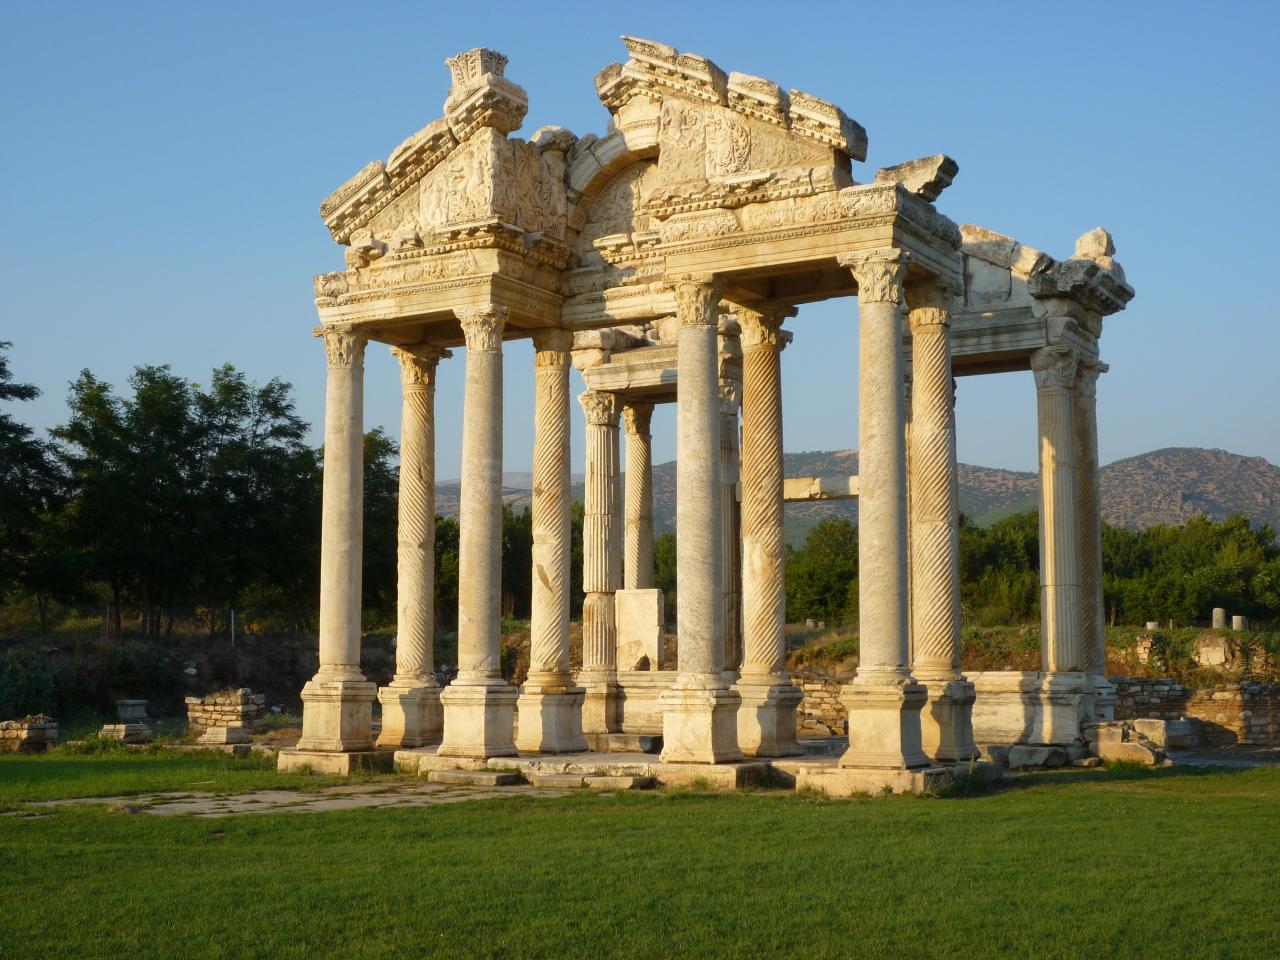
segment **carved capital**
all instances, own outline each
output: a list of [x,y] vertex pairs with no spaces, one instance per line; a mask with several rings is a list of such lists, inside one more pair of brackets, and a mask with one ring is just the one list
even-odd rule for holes
[[1062,344],[1038,349],[1031,355],[1031,364],[1038,391],[1071,389],[1075,387],[1077,374],[1078,358],[1075,350]]
[[1091,400],[1096,399],[1096,387],[1099,376],[1109,370],[1109,365],[1096,359],[1081,360],[1078,366],[1077,392],[1080,399]]
[[618,405],[616,395],[609,392],[588,390],[581,394],[578,399],[583,408],[587,423],[596,426],[605,426],[614,428],[618,427]]
[[340,328],[322,328],[316,330],[316,335],[324,339],[329,367],[349,368],[362,366],[368,338],[362,333]]
[[498,352],[501,348],[503,331],[509,312],[508,307],[489,304],[480,306],[455,308],[455,313],[460,322],[468,351]]
[[764,303],[747,307],[736,307],[735,311],[741,330],[741,343],[744,348],[768,345],[780,351],[785,346],[787,339],[780,328],[788,317],[794,316],[797,312],[795,307],[785,304]]
[[569,367],[574,336],[571,331],[556,329],[546,329],[535,332],[532,339],[535,350],[535,365],[536,369]]
[[433,344],[425,343],[406,347],[392,347],[391,352],[400,364],[402,386],[407,387],[420,386],[433,388],[435,384],[435,375],[439,361],[443,358],[452,356],[451,351]]
[[904,284],[907,264],[898,251],[889,250],[843,257],[838,261],[851,269],[858,285],[858,299],[864,303],[890,303],[899,304],[904,301]]
[[913,333],[925,333],[940,332],[949,326],[950,320],[950,313],[946,308],[935,306],[913,307],[909,312],[910,327]]
[[675,278],[674,289],[677,305],[677,317],[680,324],[718,325],[718,306],[721,298],[722,282],[717,278],[709,276]]
[[651,420],[654,407],[653,402],[628,402],[623,409],[623,413],[626,431],[629,435],[649,437],[651,429]]

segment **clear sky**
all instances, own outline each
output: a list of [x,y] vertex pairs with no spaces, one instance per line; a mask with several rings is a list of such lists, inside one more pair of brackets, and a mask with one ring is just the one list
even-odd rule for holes
[[[3,209],[0,339],[10,340],[13,372],[45,393],[19,413],[41,428],[63,420],[67,384],[85,367],[120,386],[137,363],[168,363],[182,375],[206,383],[210,367],[228,360],[261,381],[279,375],[296,386],[299,412],[317,426],[323,420],[324,352],[309,332],[316,321],[310,277],[342,266],[341,253],[318,218],[318,202],[352,174],[437,117],[449,85],[445,57],[484,44],[509,55],[507,75],[530,93],[524,136],[546,123],[599,134],[608,119],[591,82],[599,69],[626,56],[619,34],[645,36],[837,102],[869,130],[870,152],[854,178],[869,181],[878,167],[941,151],[956,158],[961,172],[938,204],[954,221],[979,223],[1064,258],[1079,234],[1099,224],[1110,230],[1137,297],[1124,313],[1107,321],[1101,352],[1112,368],[1099,387],[1101,453],[1104,462],[1170,445],[1214,446],[1280,463],[1280,301],[1275,286],[1280,100],[1280,7],[1272,3],[820,3],[646,3],[77,3],[9,5],[0,32],[0,175]],[[787,450],[856,447],[856,302],[848,299],[803,308],[784,362]],[[1034,390],[1029,373],[962,380],[958,408],[960,458],[971,463],[1031,470],[1035,462]],[[506,348],[505,463],[514,472],[531,468],[532,349],[519,341]],[[458,475],[462,353],[442,368],[438,406],[438,477]],[[365,422],[398,433],[399,377],[384,347],[370,345]],[[674,456],[674,416],[655,416],[655,456]],[[582,427],[578,423],[574,458],[580,470]]]

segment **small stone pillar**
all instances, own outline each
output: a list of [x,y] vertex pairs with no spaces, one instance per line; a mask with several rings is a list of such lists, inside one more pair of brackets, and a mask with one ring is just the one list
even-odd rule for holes
[[573,333],[561,330],[545,330],[534,335],[535,360],[534,443],[532,509],[533,557],[530,670],[519,696],[517,748],[526,752],[559,753],[587,750],[582,731],[583,688],[575,685],[570,674],[569,642],[570,566],[571,562],[569,370]]
[[151,742],[155,737],[148,724],[147,707],[147,700],[117,700],[116,705],[118,723],[105,725],[101,730],[99,736],[103,738],[121,740],[127,744],[143,744]]
[[319,629],[320,663],[318,673],[302,688],[303,732],[295,751],[280,751],[280,769],[291,769],[308,761],[295,755],[310,753],[359,753],[372,750],[372,706],[378,689],[361,672],[361,632],[363,511],[363,363],[367,339],[362,333],[330,326],[317,333],[324,339],[328,363],[325,417]]
[[459,674],[440,696],[444,709],[444,737],[438,751],[440,756],[483,758],[514,755],[516,751],[513,736],[516,690],[502,678],[500,666],[502,509],[501,488],[502,458],[502,336],[508,308],[490,304],[456,309],[467,346],[463,417],[461,486],[459,517]]
[[619,407],[615,394],[588,390],[579,397],[587,421],[583,540],[583,666],[578,680],[586,692],[582,716],[583,732],[589,736],[601,736],[618,731],[617,642],[614,594],[621,585],[621,530],[619,504]]
[[1247,617],[1240,615],[1233,615],[1232,620],[1232,625],[1231,629],[1234,631],[1243,631],[1248,629]]
[[1227,625],[1226,610],[1219,607],[1212,610],[1212,629],[1225,629]]
[[909,770],[927,767],[931,762],[922,749],[920,714],[928,694],[909,671],[907,584],[906,441],[903,388],[902,329],[903,284],[906,268],[892,249],[841,259],[852,268],[858,285],[860,354],[859,413],[859,593],[860,663],[853,681],[843,687],[842,700],[849,712],[849,748],[839,761],[840,767]]
[[742,476],[741,541],[743,621],[743,664],[740,677],[734,688],[742,699],[737,716],[738,741],[744,755],[760,757],[792,756],[802,752],[797,739],[797,709],[803,698],[802,690],[792,682],[786,667],[785,606],[785,549],[783,495],[783,434],[780,354],[787,341],[780,325],[795,309],[783,304],[769,304],[756,309],[739,308],[737,313],[742,330],[743,370],[741,472]]
[[376,745],[391,748],[411,748],[441,741],[443,721],[439,686],[434,674],[434,658],[435,426],[434,409],[435,377],[439,360],[452,354],[438,347],[426,344],[392,351],[400,363],[403,399],[400,453],[398,513],[396,674],[390,685],[379,690],[378,697],[382,707],[382,728]]
[[922,749],[939,763],[964,763],[978,758],[971,727],[975,688],[961,673],[960,620],[960,590],[958,564],[958,485],[949,309],[954,295],[946,286],[927,285],[909,290],[912,352],[912,411],[910,437],[910,553],[912,632],[912,673],[928,692],[928,702],[921,714]]
[[1079,535],[1080,566],[1081,634],[1085,670],[1092,690],[1092,719],[1106,722],[1114,719],[1115,691],[1106,674],[1105,608],[1103,590],[1098,441],[1096,407],[1096,387],[1098,378],[1109,367],[1095,359],[1085,359],[1079,363],[1074,416],[1076,444],[1076,513]]
[[652,403],[632,401],[624,406],[623,414],[626,436],[625,493],[625,537],[624,588],[630,590],[654,588],[652,455],[651,434]]
[[724,638],[722,584],[721,493],[717,331],[721,286],[712,276],[676,279],[675,288],[678,324],[677,499],[677,599],[678,677],[662,698],[664,742],[662,761],[714,763],[738,760],[742,755],[737,743],[736,714],[740,697],[727,686],[723,672]]

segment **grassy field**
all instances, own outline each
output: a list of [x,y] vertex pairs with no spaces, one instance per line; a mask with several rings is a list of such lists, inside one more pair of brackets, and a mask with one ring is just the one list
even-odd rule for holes
[[295,957],[1102,957],[1254,958],[1280,956],[1273,867],[1280,852],[1280,769],[1073,772],[1026,777],[992,795],[945,799],[893,798],[830,801],[780,792],[719,795],[679,792],[488,800],[414,809],[240,816],[233,818],[154,817],[93,807],[31,808],[27,801],[134,789],[237,790],[283,783],[259,764],[204,757],[153,756],[0,758],[0,797],[12,813],[0,819],[0,956],[7,960],[70,957],[186,958]]

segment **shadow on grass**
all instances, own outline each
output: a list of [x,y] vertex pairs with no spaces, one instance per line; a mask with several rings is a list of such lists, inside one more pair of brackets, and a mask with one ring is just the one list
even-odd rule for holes
[[1102,768],[1069,768],[1056,770],[1030,771],[993,781],[984,781],[978,776],[960,776],[954,783],[936,794],[941,799],[971,799],[1045,787],[1106,784],[1133,782],[1177,781],[1188,782],[1201,778],[1247,773],[1256,768],[1236,766],[1180,766],[1153,768],[1131,763],[1111,763]]

